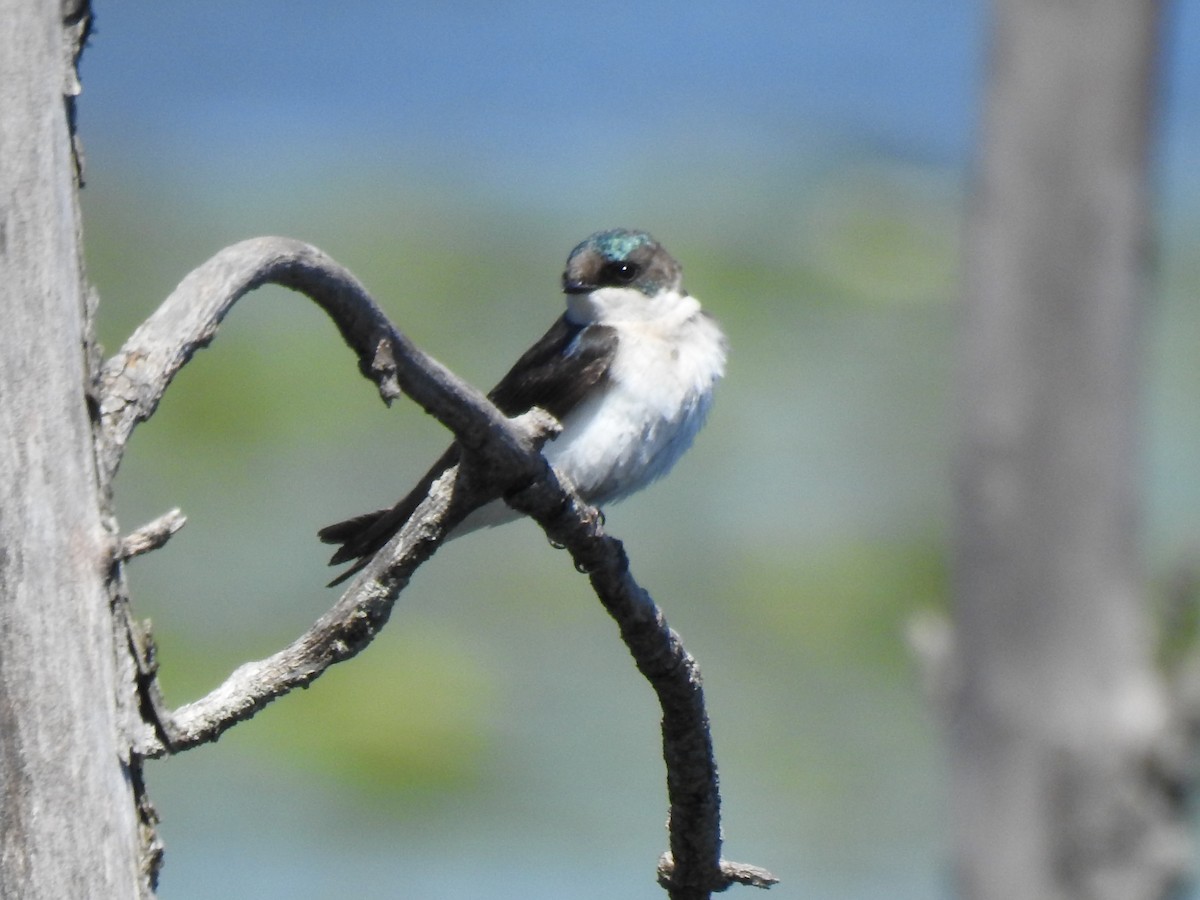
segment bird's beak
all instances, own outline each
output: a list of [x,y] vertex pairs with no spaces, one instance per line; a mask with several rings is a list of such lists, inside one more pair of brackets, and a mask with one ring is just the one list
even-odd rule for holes
[[577,278],[571,278],[564,274],[562,282],[564,294],[580,294],[589,293],[595,286]]

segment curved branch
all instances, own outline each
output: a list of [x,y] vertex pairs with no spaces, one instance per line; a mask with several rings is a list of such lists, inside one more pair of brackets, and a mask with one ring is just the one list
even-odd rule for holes
[[106,482],[111,483],[133,428],[153,414],[172,379],[197,351],[212,341],[221,322],[240,297],[264,284],[277,284],[305,294],[327,313],[358,357],[360,372],[376,384],[384,401],[389,404],[403,392],[447,426],[468,449],[505,453],[511,463],[525,451],[505,441],[513,435],[500,429],[501,441],[490,440],[504,417],[477,391],[419,349],[392,324],[355,277],[321,251],[303,242],[279,237],[258,237],[227,247],[190,273],[102,368],[98,387],[102,440],[99,463]]
[[[358,358],[360,371],[376,384],[385,403],[405,393],[455,433],[473,467],[470,474],[453,469],[411,523],[378,558],[391,561],[386,568],[371,566],[303,636],[267,659],[243,665],[210,695],[171,714],[164,708],[153,685],[145,686],[156,727],[142,736],[138,752],[154,757],[208,742],[292,689],[307,685],[331,664],[353,656],[369,643],[388,618],[392,605],[414,570],[434,552],[447,531],[475,507],[499,494],[493,485],[532,480],[548,467],[537,450],[558,423],[539,410],[512,424],[483,395],[419,349],[394,327],[356,278],[321,251],[303,242],[277,237],[259,237],[227,247],[191,272],[102,368],[99,383],[100,427],[99,463],[105,483],[111,484],[133,428],[153,415],[173,378],[198,350],[209,344],[234,303],[254,289],[269,283],[289,287],[309,297],[327,313]],[[180,515],[163,535],[160,521],[127,537],[114,551],[119,559],[134,555],[151,538],[163,541],[183,522]],[[153,675],[154,661],[143,658],[141,668]],[[146,642],[134,639],[135,650]]]
[[560,484],[553,474],[506,498],[510,506],[536,519],[552,542],[568,549],[578,571],[587,575],[598,598],[616,623],[638,669],[655,690],[663,715],[661,724],[664,760],[667,768],[670,850],[659,863],[659,880],[673,900],[701,900],[736,883],[766,888],[778,881],[767,870],[721,859],[720,799],[717,770],[699,667],[648,592],[634,580],[622,542],[605,534],[601,515]]
[[[558,424],[540,409],[510,421],[483,396],[415,346],[391,324],[358,281],[319,250],[297,241],[267,237],[231,245],[191,273],[102,369],[99,388],[102,440],[100,465],[104,479],[110,484],[133,428],[152,415],[174,376],[193,354],[212,340],[222,319],[241,296],[266,283],[280,284],[306,294],[325,310],[359,359],[359,366],[389,404],[402,390],[452,431],[466,451],[462,463],[438,480],[406,526],[355,579],[335,605],[295,642],[267,659],[242,665],[211,694],[172,713],[162,709],[155,684],[143,685],[157,730],[143,735],[138,754],[157,757],[208,742],[283,694],[310,683],[331,665],[359,653],[386,623],[395,600],[419,565],[432,556],[448,532],[476,506],[499,495],[539,522],[551,540],[569,549],[577,569],[586,574],[660,703],[670,809],[670,851],[659,864],[659,879],[674,900],[694,900],[737,883],[766,887],[776,880],[763,869],[722,860],[717,773],[698,666],[648,594],[632,577],[622,543],[603,532],[600,514],[559,481],[540,453],[540,445]],[[143,669],[153,681],[153,649],[138,637]]]

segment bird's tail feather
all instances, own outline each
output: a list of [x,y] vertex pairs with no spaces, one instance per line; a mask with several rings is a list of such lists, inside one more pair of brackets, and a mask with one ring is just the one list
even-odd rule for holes
[[324,543],[341,545],[334,553],[328,564],[335,565],[355,561],[351,567],[330,582],[329,586],[337,585],[362,569],[379,550],[383,548],[404,525],[427,495],[433,483],[446,469],[457,461],[458,449],[456,445],[448,449],[410,493],[399,501],[395,506],[363,514],[326,526],[318,531],[318,537]]
[[413,498],[407,497],[395,506],[360,515],[325,527],[318,532],[319,539],[326,543],[341,544],[330,559],[329,565],[336,565],[360,558],[373,556],[401,529],[411,516],[417,504]]
[[[318,531],[318,537],[321,542],[329,544],[346,544],[352,542],[379,521],[389,510],[385,508],[368,513],[361,514],[345,520],[325,526]],[[330,564],[335,564],[346,560],[336,558],[341,554],[340,549]]]

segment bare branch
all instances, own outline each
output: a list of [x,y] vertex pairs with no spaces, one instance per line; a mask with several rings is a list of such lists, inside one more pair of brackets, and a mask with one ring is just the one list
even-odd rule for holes
[[[455,465],[431,486],[430,492],[401,531],[352,582],[336,604],[290,645],[265,659],[241,665],[212,693],[169,714],[157,706],[158,737],[147,736],[139,752],[151,758],[177,752],[218,739],[222,733],[293,689],[307,686],[332,665],[357,655],[373,640],[390,616],[395,601],[417,568],[434,554],[450,530],[477,507],[497,497],[497,489]],[[527,442],[534,459],[542,461],[538,449],[547,437],[557,430],[557,421],[539,409],[503,423],[512,442]]]
[[[780,881],[768,871],[756,866],[724,860],[721,860],[719,866],[722,877],[722,884],[712,887],[712,891],[721,891],[734,884],[738,884],[765,889],[767,889]],[[675,867],[671,854],[665,852],[660,858],[658,868],[658,879],[660,884],[669,889],[673,883]]]
[[186,524],[186,518],[179,509],[175,508],[139,528],[122,538],[116,552],[116,558],[124,561],[162,547],[177,532]]
[[[103,369],[100,390],[105,475],[112,478],[133,428],[152,415],[173,377],[198,349],[210,342],[233,303],[255,287],[274,282],[307,294],[328,313],[358,357],[361,372],[376,383],[386,403],[403,391],[453,431],[464,449],[463,462],[440,477],[404,528],[357,577],[335,605],[291,645],[263,660],[244,664],[210,695],[168,714],[157,700],[152,652],[145,650],[148,705],[159,721],[142,735],[141,756],[162,756],[208,742],[290,690],[308,685],[331,665],[361,652],[386,623],[395,600],[417,567],[432,555],[450,530],[476,507],[499,496],[538,521],[552,541],[569,549],[577,569],[586,574],[660,701],[670,808],[670,848],[659,875],[673,900],[704,898],[735,883],[765,887],[776,880],[762,869],[722,861],[717,773],[698,667],[647,592],[633,580],[622,543],[604,534],[600,514],[561,483],[538,450],[558,424],[540,409],[510,421],[479,393],[410,343],[388,320],[353,276],[312,246],[280,238],[259,238],[228,247],[191,273]],[[159,522],[136,532],[151,542]],[[126,540],[120,551],[140,545]]]
[[[311,245],[285,238],[267,237],[245,241],[222,250],[191,273],[102,369],[99,390],[103,442],[101,466],[111,481],[133,428],[153,414],[175,375],[199,349],[210,343],[234,303],[252,289],[272,282],[305,293],[326,311],[358,358],[360,371],[377,385],[385,403],[405,392],[455,433],[471,464],[469,473],[452,469],[412,522],[380,556],[389,566],[372,566],[306,634],[268,659],[241,666],[218,690],[170,716],[155,704],[158,737],[146,737],[139,752],[152,757],[216,739],[223,731],[294,688],[306,685],[333,663],[354,655],[367,645],[386,620],[395,599],[415,569],[434,552],[444,534],[473,509],[515,482],[524,483],[548,468],[537,449],[558,424],[538,409],[512,425],[484,396],[412,344],[392,324],[353,275]],[[114,555],[120,560],[154,548],[179,526],[161,519],[123,540]]]
[[638,668],[656,692],[663,715],[661,723],[669,802],[670,852],[660,864],[660,879],[673,900],[695,900],[745,880],[733,877],[733,872],[756,872],[755,886],[766,887],[778,880],[763,869],[722,861],[718,778],[699,667],[645,589],[634,580],[622,542],[604,533],[601,515],[562,487],[551,471],[550,477],[535,481],[529,488],[506,498],[510,506],[531,516],[539,523],[551,541],[568,549],[579,572],[587,574],[598,597],[615,622]]
[[[359,575],[334,606],[297,640],[268,658],[239,666],[216,691],[162,718],[159,739],[151,739],[138,751],[150,757],[177,752],[217,739],[227,729],[251,716],[275,699],[316,679],[331,665],[354,656],[370,643],[389,618],[395,600],[417,567],[434,553],[464,504],[456,501],[457,468],[451,470],[431,488],[430,494],[404,528],[371,565]],[[384,558],[389,561],[385,568],[379,564]]]
[[507,453],[511,460],[522,453],[504,441],[513,434],[502,430],[500,441],[487,440],[504,418],[477,390],[464,382],[398,332],[354,276],[322,252],[303,242],[277,237],[260,237],[227,247],[189,274],[151,317],[145,321],[102,368],[99,390],[103,443],[100,462],[104,474],[111,482],[134,427],[151,416],[173,378],[198,350],[212,341],[223,318],[244,294],[266,284],[277,284],[306,294],[328,314],[358,358],[360,371],[376,384],[386,404],[404,392],[453,431],[468,450],[480,450],[486,443],[492,453]]

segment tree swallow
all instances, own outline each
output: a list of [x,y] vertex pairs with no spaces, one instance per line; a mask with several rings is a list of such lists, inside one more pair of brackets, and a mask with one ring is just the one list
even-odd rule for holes
[[[682,287],[682,267],[647,232],[616,229],[594,233],[571,251],[561,278],[567,309],[544,336],[521,357],[487,396],[506,416],[515,417],[537,405],[557,418],[563,430],[542,449],[547,462],[590,504],[601,505],[618,501],[667,473],[690,445],[707,416],[715,384],[724,374],[727,340],[717,324]],[[456,444],[440,458],[414,489],[391,508],[369,513],[323,528],[318,535],[323,542],[340,545],[329,564],[356,561],[331,586],[353,575],[403,527],[437,478],[459,459]],[[452,537],[519,517],[499,499],[475,511],[450,533]]]

